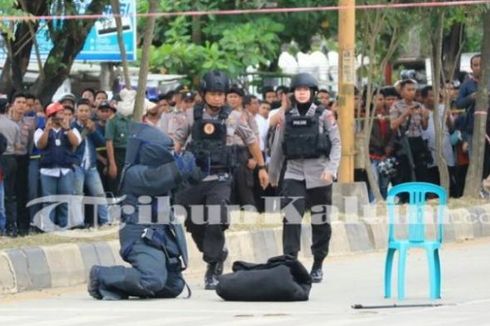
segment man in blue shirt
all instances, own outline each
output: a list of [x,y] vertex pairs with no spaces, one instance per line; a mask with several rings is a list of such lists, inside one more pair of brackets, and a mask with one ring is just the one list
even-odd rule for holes
[[[76,152],[80,165],[75,168],[75,190],[77,195],[84,196],[84,187],[87,188],[89,196],[100,197],[105,198],[105,194],[101,179],[97,169],[96,159],[97,157],[96,148],[104,145],[105,141],[104,136],[96,126],[95,122],[90,119],[91,113],[91,109],[90,102],[86,99],[82,99],[77,103],[76,114],[76,121],[71,125],[81,133],[82,141]],[[97,205],[98,219],[98,224],[101,225],[108,223],[108,210],[107,205]]]

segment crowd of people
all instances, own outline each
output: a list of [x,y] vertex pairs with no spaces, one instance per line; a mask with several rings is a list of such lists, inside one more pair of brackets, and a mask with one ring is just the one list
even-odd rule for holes
[[[104,90],[86,89],[79,94],[66,94],[57,101],[44,106],[31,94],[17,93],[10,98],[0,98],[0,148],[3,152],[0,162],[0,235],[17,236],[36,231],[32,224],[43,205],[38,203],[26,208],[28,202],[41,196],[72,195],[106,198],[119,196],[118,188],[125,158],[130,123],[133,119],[129,90],[122,90],[120,95],[110,99]],[[421,86],[413,79],[403,79],[393,86],[386,86],[374,91],[371,104],[365,103],[365,94],[356,93],[358,128],[365,122],[362,108],[370,104],[375,116],[369,144],[370,167],[376,176],[382,196],[386,198],[388,186],[412,180],[439,183],[439,172],[436,163],[435,119],[442,121],[443,135],[443,153],[450,177],[450,196],[459,197],[463,194],[466,171],[468,167],[475,108],[475,97],[480,75],[480,55],[471,58],[472,73],[461,82],[447,80],[438,99],[434,98],[432,86]],[[250,128],[258,139],[265,162],[269,162],[273,140],[271,129],[282,122],[273,117],[288,104],[290,92],[287,86],[263,87],[261,97],[249,94],[238,85],[232,85],[226,95],[226,102]],[[182,141],[178,131],[188,118],[189,113],[195,105],[202,102],[201,94],[182,86],[145,102],[142,122],[158,128],[174,139]],[[258,162],[248,151],[244,151],[233,173],[232,203],[257,207],[259,211],[264,209],[262,197],[275,195],[274,185],[262,190],[257,180]],[[69,210],[66,201],[49,212],[49,221],[60,227],[81,228],[96,224],[100,226],[113,221],[108,205],[99,204],[95,212],[81,209]],[[338,108],[333,94],[324,88],[316,91],[316,102],[335,114]],[[367,182],[365,167],[356,170],[356,180]],[[490,159],[485,159],[484,177],[490,173]],[[435,118],[435,107],[441,116]],[[486,156],[490,153],[487,141]],[[375,198],[370,190],[370,200]]]

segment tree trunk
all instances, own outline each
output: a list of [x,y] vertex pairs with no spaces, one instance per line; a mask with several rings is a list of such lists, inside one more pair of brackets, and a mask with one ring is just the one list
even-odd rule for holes
[[447,108],[442,109],[445,110],[441,116],[439,106],[439,95],[441,93],[442,57],[442,50],[443,32],[445,16],[438,9],[433,12],[436,16],[436,23],[432,37],[432,60],[433,82],[434,108],[432,120],[434,124],[435,138],[435,159],[439,172],[440,184],[449,194],[449,174],[446,160],[443,155],[443,145],[445,117]]
[[201,17],[199,16],[192,16],[192,42],[195,44],[200,45],[202,42],[201,21]]
[[481,76],[477,95],[475,111],[475,123],[472,144],[472,149],[469,168],[465,184],[464,196],[477,198],[479,194],[483,171],[486,129],[487,116],[489,104],[489,99],[490,71],[490,9],[483,14],[483,34],[481,54]]
[[[20,91],[24,89],[23,79],[28,67],[31,55],[32,48],[35,40],[31,35],[38,30],[39,24],[37,21],[33,23],[29,21],[25,21],[18,24],[15,30],[14,38],[10,40],[7,40],[4,35],[8,56],[0,77],[0,92],[6,94],[11,94],[16,91]],[[47,5],[47,1],[26,1],[22,3],[24,11],[30,14],[37,16],[45,15],[48,9]]]
[[[43,104],[49,103],[53,95],[62,83],[68,78],[71,68],[76,57],[83,47],[88,34],[95,23],[95,20],[65,20],[61,30],[52,34],[52,39],[54,46],[51,50],[45,63],[43,69],[45,78],[38,77],[38,78],[29,90],[38,97]],[[87,14],[101,14],[105,6],[109,4],[109,0],[93,0],[87,8]]]
[[131,83],[128,65],[126,50],[123,37],[122,20],[120,14],[120,0],[111,0],[111,4],[113,13],[115,18],[117,29],[117,39],[121,54],[121,60],[123,68],[123,75],[126,88],[131,89]]
[[[147,84],[147,77],[149,70],[150,51],[154,33],[156,17],[157,16],[151,15],[148,19],[144,34],[143,47],[142,51],[142,55],[138,80],[138,86],[135,104],[133,119],[136,121],[141,121],[142,116],[146,90]],[[149,0],[149,13],[151,14],[156,12],[158,8],[158,0]]]
[[[445,35],[443,39],[442,58],[444,74],[448,80],[452,80],[459,74],[460,58],[461,51],[462,45],[462,40],[464,36],[464,23],[454,23],[450,29],[449,34]],[[454,67],[451,65],[454,64]]]

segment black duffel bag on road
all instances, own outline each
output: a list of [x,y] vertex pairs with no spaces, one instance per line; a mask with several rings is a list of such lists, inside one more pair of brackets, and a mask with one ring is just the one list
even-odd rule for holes
[[234,262],[232,267],[233,273],[223,275],[219,277],[219,283],[216,289],[217,294],[224,300],[233,301],[307,301],[311,288],[311,278],[305,267],[295,258],[291,256],[286,255],[270,258],[265,264],[257,264],[240,261]]

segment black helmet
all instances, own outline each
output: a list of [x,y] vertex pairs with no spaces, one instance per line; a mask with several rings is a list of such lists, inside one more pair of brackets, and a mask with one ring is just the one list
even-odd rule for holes
[[214,70],[205,74],[202,79],[200,85],[200,90],[202,93],[209,92],[222,92],[227,93],[229,89],[229,80],[227,76],[223,72]]
[[307,73],[300,73],[294,76],[293,77],[290,86],[290,88],[292,91],[298,87],[303,86],[303,87],[307,87],[313,90],[314,91],[318,91],[318,85],[317,81],[311,74]]

